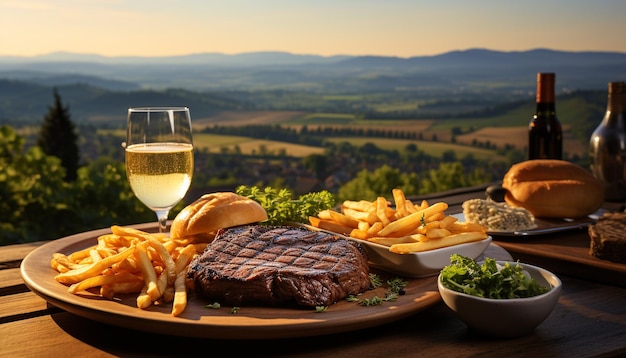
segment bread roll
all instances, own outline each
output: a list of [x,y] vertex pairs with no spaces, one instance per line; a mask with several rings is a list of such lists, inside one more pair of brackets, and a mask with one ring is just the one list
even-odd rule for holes
[[506,189],[505,200],[510,206],[523,207],[537,217],[558,218],[574,218],[586,216],[596,211],[604,201],[604,192],[603,185],[588,171],[581,167],[567,161],[557,160],[538,159],[526,161],[513,165],[505,175],[502,186]]
[[202,242],[208,242],[212,240],[219,229],[260,222],[267,220],[268,216],[265,210],[258,202],[231,192],[218,192],[216,193],[206,194],[184,208],[174,219],[170,231],[170,238],[185,238],[194,237]]

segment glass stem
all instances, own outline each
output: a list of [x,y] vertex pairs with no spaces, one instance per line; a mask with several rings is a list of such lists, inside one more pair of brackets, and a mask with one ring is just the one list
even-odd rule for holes
[[159,228],[159,233],[163,233],[167,232],[167,222],[169,210],[157,210],[155,211],[157,216]]

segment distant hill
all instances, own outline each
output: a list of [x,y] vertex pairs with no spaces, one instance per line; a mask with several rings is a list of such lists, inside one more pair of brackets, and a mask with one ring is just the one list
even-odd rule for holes
[[[84,122],[88,119],[95,121],[100,120],[100,126],[108,124],[114,126],[123,126],[126,116],[126,108],[134,106],[148,106],[157,104],[165,106],[187,106],[193,109],[194,116],[199,118],[212,115],[221,110],[235,110],[244,107],[242,103],[225,96],[200,94],[184,90],[173,89],[158,91],[153,90],[113,91],[82,83],[55,86],[61,95],[64,105],[69,106],[72,119],[78,123]],[[51,86],[21,81],[0,79],[0,124],[11,124],[40,123],[53,101]],[[118,123],[110,123],[111,119],[117,119]]]
[[[185,105],[193,108],[195,118],[207,117],[224,110],[246,110],[329,111],[378,114],[373,108],[381,104],[385,107],[410,108],[407,113],[398,113],[397,118],[412,117],[419,105],[422,114],[430,115],[429,106],[437,113],[450,114],[491,108],[501,103],[532,100],[537,72],[557,72],[557,92],[567,93],[578,90],[606,91],[608,81],[626,81],[626,54],[610,52],[570,52],[542,49],[514,52],[503,52],[484,49],[470,49],[437,55],[406,58],[378,56],[329,56],[303,55],[280,52],[259,52],[234,55],[211,53],[166,57],[109,57],[87,54],[57,53],[33,57],[0,56],[0,123],[20,123],[40,121],[52,99],[52,88],[57,87],[76,121],[99,119],[105,122],[111,118],[124,118],[126,107],[144,105]],[[387,118],[395,117],[394,113],[384,113]]]
[[427,88],[431,90],[467,89],[468,86],[488,88],[497,82],[505,90],[533,90],[535,72],[557,72],[557,84],[560,88],[577,89],[605,89],[608,82],[626,79],[626,53],[604,52],[570,52],[545,49],[505,52],[482,49],[446,52],[439,55],[404,58],[377,56],[323,56],[294,54],[282,52],[260,52],[237,54],[208,53],[166,57],[109,57],[87,54],[57,53],[33,57],[0,56],[0,78],[25,80],[42,84],[67,84],[70,77],[86,76],[78,79],[83,83],[116,90],[129,90],[134,84],[143,88],[183,88],[193,90],[231,90],[298,89],[341,92],[357,92],[363,90],[417,90]]

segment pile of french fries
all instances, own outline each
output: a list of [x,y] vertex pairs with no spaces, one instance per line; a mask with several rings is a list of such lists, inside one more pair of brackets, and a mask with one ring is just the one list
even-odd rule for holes
[[194,243],[187,240],[173,240],[161,234],[153,234],[127,227],[111,226],[112,233],[100,236],[96,245],[69,254],[55,253],[51,261],[51,266],[60,273],[54,277],[58,282],[69,285],[69,292],[74,294],[99,288],[99,293],[102,297],[113,299],[117,294],[137,293],[137,307],[145,309],[154,304],[172,303],[171,315],[177,316],[185,310],[187,303],[187,290],[186,275],[187,267],[196,254],[204,250],[206,243]]
[[424,200],[418,205],[405,198],[404,192],[399,189],[392,189],[394,205],[383,197],[379,197],[374,201],[344,201],[340,208],[340,212],[332,210],[321,211],[316,217],[310,217],[309,221],[312,226],[352,237],[387,246],[391,252],[402,254],[426,251],[485,239],[487,235],[486,229],[480,224],[465,222],[459,222],[457,218],[444,214],[449,206],[443,202],[438,202],[431,205]]

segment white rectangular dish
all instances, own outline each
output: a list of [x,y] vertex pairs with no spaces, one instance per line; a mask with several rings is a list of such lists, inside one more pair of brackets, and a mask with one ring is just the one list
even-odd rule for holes
[[[399,254],[388,251],[390,247],[358,239],[352,238],[346,236],[331,232],[332,234],[341,236],[360,243],[366,249],[369,260],[371,266],[379,269],[406,277],[416,278],[434,276],[438,275],[441,269],[450,264],[450,256],[455,253],[475,259],[481,255],[487,248],[493,239],[489,236],[485,239],[480,241],[456,245],[428,251],[405,254]],[[319,230],[321,229],[308,225],[302,225],[311,230]]]

